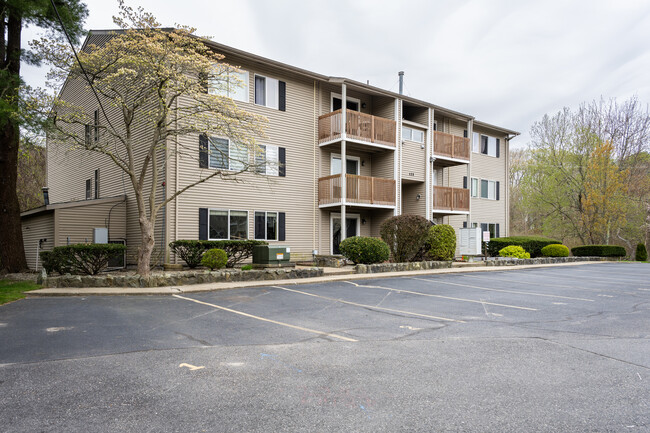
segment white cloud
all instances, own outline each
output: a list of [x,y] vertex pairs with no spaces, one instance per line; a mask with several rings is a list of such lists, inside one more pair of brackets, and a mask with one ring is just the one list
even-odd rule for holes
[[[405,70],[405,91],[412,96],[476,116],[480,120],[521,131],[523,136],[514,143],[526,144],[530,125],[545,114],[603,96],[625,98],[637,93],[642,102],[650,103],[650,86],[647,72],[650,68],[650,4],[644,0],[594,1],[567,0],[533,1],[490,0],[403,0],[399,2],[379,0],[347,1],[343,0],[213,1],[186,0],[182,2],[144,0],[138,3],[153,14],[165,25],[186,24],[197,27],[197,34],[211,36],[218,42],[327,75],[344,76],[396,91],[397,71]],[[94,29],[113,28],[111,16],[117,13],[117,3],[104,0],[87,0],[90,12],[86,27]],[[45,70],[25,67],[24,76],[29,83],[42,84]],[[30,28],[25,37],[33,34]]]

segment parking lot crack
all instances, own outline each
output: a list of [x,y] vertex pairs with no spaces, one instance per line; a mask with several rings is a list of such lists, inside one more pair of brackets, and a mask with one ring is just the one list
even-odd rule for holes
[[184,336],[190,340],[197,342],[205,346],[209,346],[209,347],[213,346],[213,345],[204,340],[199,339],[192,336],[191,335],[175,331],[174,333],[178,335]]
[[618,358],[590,350],[582,348],[566,343],[556,341],[552,340],[542,337],[529,337],[542,340],[553,344],[570,348],[576,350],[594,355],[602,358],[611,360],[642,368],[650,371],[650,366],[647,366]]

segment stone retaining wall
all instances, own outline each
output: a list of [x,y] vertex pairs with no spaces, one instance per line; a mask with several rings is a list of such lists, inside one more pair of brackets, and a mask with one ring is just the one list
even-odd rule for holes
[[434,269],[451,268],[453,262],[449,261],[425,261],[421,262],[393,263],[385,263],[366,265],[362,264],[356,265],[356,272],[360,274],[369,273],[391,272],[402,271],[425,270]]
[[139,275],[114,275],[109,273],[96,276],[90,276],[68,275],[44,278],[43,283],[43,288],[72,288],[95,287],[126,287],[130,288],[176,286],[196,284],[227,282],[256,281],[318,277],[323,275],[323,270],[318,268],[300,269],[279,269],[252,270],[244,271],[237,269],[230,269],[219,271],[192,271],[157,273],[145,278]]
[[510,266],[519,265],[542,264],[547,264],[568,263],[575,262],[598,261],[606,261],[611,260],[611,258],[601,257],[538,257],[540,258],[522,259],[517,259],[513,258],[507,259],[503,258],[495,260],[487,260],[485,263],[486,266]]

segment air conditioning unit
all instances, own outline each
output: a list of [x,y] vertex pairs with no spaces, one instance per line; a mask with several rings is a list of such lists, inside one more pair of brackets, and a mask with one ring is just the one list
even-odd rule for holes
[[460,228],[460,254],[466,256],[474,256],[482,254],[482,230],[479,226],[474,228]]

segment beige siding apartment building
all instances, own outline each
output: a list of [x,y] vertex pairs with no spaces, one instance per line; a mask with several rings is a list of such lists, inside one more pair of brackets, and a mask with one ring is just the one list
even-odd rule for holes
[[[167,243],[179,239],[263,239],[270,243],[290,246],[293,260],[310,259],[316,254],[337,254],[340,239],[356,235],[378,237],[381,223],[394,214],[418,214],[434,222],[451,224],[455,229],[478,225],[495,236],[508,236],[508,143],[518,132],[477,121],[473,116],[344,78],[321,75],[215,43],[207,42],[231,64],[241,66],[239,77],[246,85],[228,94],[240,108],[267,117],[266,138],[258,140],[267,161],[260,173],[246,173],[236,182],[213,179],[187,191],[168,204],[159,217],[156,230],[157,263],[180,261],[168,251]],[[52,233],[52,242],[38,246],[45,249],[71,241],[92,240],[93,227],[109,227],[109,242],[125,241],[133,258],[139,239],[136,205],[127,180],[119,170],[101,155],[71,150],[65,144],[48,142],[47,171],[50,205],[23,214],[23,225],[34,232]],[[242,153],[236,144],[223,137],[204,138],[189,135],[167,145],[165,187],[159,189],[161,199],[217,169],[237,162],[217,159],[208,152],[212,145],[238,158],[255,158]],[[83,83],[67,82],[61,93],[63,98],[85,105],[90,113],[98,109],[96,101]],[[73,225],[61,218],[48,220],[58,203],[76,203],[77,218]],[[111,36],[105,31],[91,31],[86,43],[100,44]],[[110,199],[120,205],[99,215],[99,207],[90,205]],[[180,146],[194,153],[180,157],[168,157]],[[35,237],[26,237],[29,254],[35,254]]]

